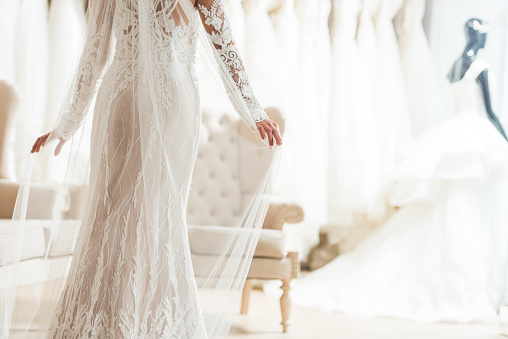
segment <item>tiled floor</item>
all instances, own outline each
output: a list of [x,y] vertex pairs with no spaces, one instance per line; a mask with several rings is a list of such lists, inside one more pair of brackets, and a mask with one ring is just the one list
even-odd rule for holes
[[[311,309],[294,306],[292,308],[291,320],[292,324],[287,334],[281,333],[279,305],[278,300],[269,298],[259,291],[252,291],[251,296],[249,314],[236,316],[229,338],[242,339],[336,339],[470,339],[508,339],[508,326],[476,324],[461,325],[448,323],[425,324],[395,319],[370,318],[341,315],[337,313],[329,313]],[[500,334],[505,332],[507,336]]]

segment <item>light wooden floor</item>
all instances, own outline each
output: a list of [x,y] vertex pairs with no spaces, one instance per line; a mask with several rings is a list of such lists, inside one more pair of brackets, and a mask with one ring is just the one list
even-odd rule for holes
[[[508,339],[508,335],[504,336],[500,333],[508,333],[508,326],[477,324],[460,325],[448,323],[425,324],[395,319],[369,318],[343,315],[338,313],[330,313],[308,308],[292,306],[291,323],[288,334],[282,334],[280,325],[281,317],[278,299],[269,298],[260,291],[252,290],[251,295],[249,314],[236,316],[229,338],[234,339],[381,339]],[[28,339],[33,337],[21,333],[10,336],[10,339]]]
[[229,338],[242,339],[331,339],[462,339],[507,339],[501,333],[508,333],[508,326],[476,324],[461,325],[448,323],[425,324],[395,319],[388,319],[348,316],[336,313],[330,313],[312,309],[292,306],[291,324],[288,334],[281,334],[279,306],[278,300],[267,297],[260,291],[254,290],[251,294],[249,314],[237,316],[231,330]]

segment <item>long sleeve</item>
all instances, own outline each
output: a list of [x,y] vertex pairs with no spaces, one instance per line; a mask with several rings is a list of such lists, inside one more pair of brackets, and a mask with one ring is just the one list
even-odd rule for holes
[[[255,130],[255,122],[261,121],[268,118],[260,103],[256,98],[246,72],[236,44],[233,38],[229,19],[227,15],[225,1],[223,0],[198,0],[198,7],[203,24],[211,43],[216,51],[216,60],[228,74],[227,75],[221,74],[224,85],[235,108],[238,113],[251,129]],[[230,86],[231,80],[241,96],[248,110],[249,114],[247,114],[234,99],[232,93],[235,89]],[[229,75],[229,79],[225,78]]]
[[104,1],[90,1],[89,8],[87,14],[88,18],[87,31],[87,35],[83,51],[81,55],[74,79],[67,97],[64,109],[50,138],[62,138],[68,140],[73,136],[82,124],[87,113],[91,102],[98,88],[100,78],[107,61],[111,35],[113,11],[114,9],[109,6],[104,5]]

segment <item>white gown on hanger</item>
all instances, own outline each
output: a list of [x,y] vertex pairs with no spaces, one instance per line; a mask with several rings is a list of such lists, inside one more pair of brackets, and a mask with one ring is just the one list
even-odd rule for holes
[[[289,118],[292,113],[298,106],[295,96],[298,86],[298,61],[299,41],[298,36],[299,28],[298,19],[295,10],[295,0],[282,0],[280,7],[277,11],[270,16],[273,23],[274,31],[277,42],[280,49],[280,56],[282,61],[279,65],[283,82],[283,87],[278,89],[278,93],[280,97],[279,102],[280,107]],[[291,123],[291,119],[288,119],[287,123]]]
[[[299,32],[298,73],[299,77],[297,94],[293,99],[299,104],[294,113],[295,127],[294,133],[299,136],[292,147],[298,150],[299,156],[294,160],[295,166],[291,175],[294,181],[300,183],[294,186],[294,192],[291,197],[302,206],[306,214],[306,227],[318,227],[326,222],[327,215],[326,196],[327,189],[326,184],[326,170],[323,166],[326,162],[326,132],[322,126],[326,126],[329,112],[321,111],[319,102],[321,89],[317,74],[320,70],[317,40],[321,38],[318,32],[318,21],[320,17],[319,7],[314,0],[296,0],[295,9],[298,20]],[[319,130],[320,134],[315,132],[311,139],[300,137],[307,134],[313,130]],[[308,118],[308,113],[312,112],[313,119]]]
[[[379,92],[378,84],[380,77],[380,69],[379,54],[374,25],[372,20],[373,4],[373,0],[363,0],[361,9],[358,19],[358,26],[356,34],[356,40],[358,48],[358,57],[357,61],[359,65],[358,78],[361,87],[355,109],[360,116],[365,116],[373,122],[364,122],[368,124],[376,121],[375,117],[380,114],[378,110]],[[382,149],[379,141],[380,137],[377,127],[371,136],[377,138],[369,151],[371,164],[371,168],[360,168],[359,171],[365,171],[366,175],[370,176],[372,180],[366,193],[365,201],[362,203],[366,212],[367,219],[374,222],[378,222],[384,219],[386,214],[385,201],[383,194],[383,179],[381,165],[381,155],[384,149]]]
[[373,20],[374,20],[377,44],[379,51],[379,76],[376,88],[378,95],[376,103],[376,110],[378,129],[380,136],[379,142],[382,149],[382,168],[385,181],[395,167],[404,148],[411,139],[411,129],[404,81],[398,45],[392,21],[401,8],[404,0],[375,0],[372,4],[374,12]]
[[257,89],[259,98],[268,106],[278,106],[279,94],[281,86],[281,78],[279,74],[280,57],[279,46],[277,42],[272,22],[267,11],[270,0],[244,0],[245,18],[245,55],[246,67],[251,75],[251,81]]
[[297,132],[299,122],[297,112],[299,105],[298,100],[295,100],[295,94],[299,89],[299,65],[298,61],[299,45],[299,25],[295,10],[295,0],[282,0],[280,6],[276,12],[271,13],[270,17],[272,21],[277,42],[280,49],[280,56],[282,61],[279,65],[282,85],[277,91],[279,97],[277,106],[286,118],[284,135],[285,143],[285,155],[280,164],[280,171],[285,175],[278,178],[276,193],[282,196],[292,196],[295,188],[294,181],[292,174],[298,164],[294,162],[298,158],[299,150],[296,144],[299,140],[299,136]]
[[436,125],[445,118],[444,110],[441,97],[438,91],[436,72],[433,65],[430,51],[427,39],[423,28],[422,21],[425,10],[425,0],[406,0],[401,10],[398,14],[395,20],[395,26],[398,38],[399,49],[405,83],[407,99],[413,135],[416,137]]
[[355,39],[358,22],[357,17],[361,9],[361,0],[334,0],[333,5],[333,19],[331,28],[333,55],[331,105],[329,131],[330,138],[329,203],[329,219],[332,224],[342,226],[351,226],[355,224],[356,217],[360,215],[368,215],[371,207],[378,197],[375,193],[380,191],[379,151],[377,141],[377,131],[374,122],[374,111],[363,105],[365,98],[365,83],[370,79],[359,59],[360,55],[358,45]]
[[508,144],[486,118],[483,101],[476,79],[484,68],[483,62],[475,61],[462,80],[451,85],[457,100],[457,108],[454,116],[418,138],[409,149],[395,173],[395,188],[391,198],[392,204],[402,206],[400,210],[376,230],[352,252],[342,255],[324,267],[295,282],[292,299],[295,304],[359,315],[400,317],[421,321],[496,321],[498,309],[503,298],[508,244]]

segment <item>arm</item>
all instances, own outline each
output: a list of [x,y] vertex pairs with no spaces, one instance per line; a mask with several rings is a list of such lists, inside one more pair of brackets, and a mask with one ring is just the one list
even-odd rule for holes
[[498,130],[505,139],[508,139],[499,120],[493,111],[489,86],[488,75],[488,71],[484,70],[479,76],[477,80],[481,87],[484,100],[485,104],[486,111],[489,119]]
[[103,5],[109,3],[99,0],[92,0],[89,5],[88,12],[87,36],[83,52],[80,59],[76,72],[69,104],[67,110],[59,120],[58,124],[52,133],[54,138],[61,138],[65,140],[70,140],[82,124],[88,110],[91,101],[96,92],[99,79],[104,69],[108,56],[112,27],[112,21],[114,9],[111,5]]
[[268,119],[268,118],[261,105],[255,96],[251,86],[242,60],[232,35],[229,19],[226,12],[226,8],[224,0],[198,0],[197,5],[202,22],[211,43],[216,52],[216,56],[217,62],[221,63],[230,79],[224,79],[226,75],[222,74],[223,81],[230,97],[233,90],[228,85],[232,80],[248,109],[248,114],[238,106],[234,99],[231,100],[241,118],[243,119],[250,128],[254,130],[257,128],[256,123]]
[[59,118],[54,130],[38,138],[32,148],[31,153],[37,153],[47,142],[58,138],[60,141],[53,154],[58,155],[66,141],[70,140],[82,124],[86,115],[91,101],[97,89],[98,81],[104,69],[108,56],[112,27],[112,21],[114,10],[114,6],[109,2],[105,2],[101,0],[90,0],[87,15],[87,35],[83,52],[82,52],[73,82],[70,88],[72,92],[68,96],[69,103],[66,102],[67,110]]

